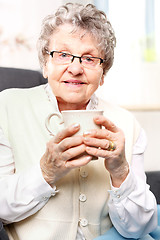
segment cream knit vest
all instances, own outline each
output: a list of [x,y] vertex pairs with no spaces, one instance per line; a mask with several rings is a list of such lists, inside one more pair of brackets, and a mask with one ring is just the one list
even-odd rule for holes
[[[82,230],[87,240],[91,240],[106,231],[112,226],[108,214],[108,207],[107,203],[109,198],[108,189],[110,189],[109,175],[104,166],[104,160],[100,159],[90,163],[86,166],[79,169],[73,170],[56,184],[57,188],[61,190],[53,197],[51,197],[47,204],[38,212],[32,216],[20,222],[8,225],[8,230],[10,235],[10,239],[19,240],[75,240],[79,220],[87,220],[86,226],[82,226]],[[57,109],[50,103],[42,85],[31,89],[15,89],[3,91],[0,95],[0,124],[13,149],[16,168],[17,172],[25,170],[38,162],[45,150],[46,143],[51,138],[45,127],[45,120],[48,115]],[[99,99],[98,109],[104,109],[104,115],[112,121],[124,131],[126,140],[126,158],[130,163],[132,155],[132,148],[139,134],[140,127],[131,114],[120,108],[109,104]],[[52,124],[52,129],[56,134],[62,127],[58,123],[56,118]],[[87,198],[84,202],[79,200],[80,193],[85,194]]]

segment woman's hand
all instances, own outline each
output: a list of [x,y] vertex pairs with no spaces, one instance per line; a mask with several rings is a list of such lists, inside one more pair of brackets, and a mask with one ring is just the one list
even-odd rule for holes
[[[86,133],[84,133],[84,143],[89,147],[86,147],[86,152],[91,155],[93,155],[99,157],[105,158],[105,166],[106,168],[109,172],[111,176],[113,186],[118,187],[120,186],[127,176],[129,171],[129,167],[125,157],[125,138],[123,133],[121,129],[120,129],[113,123],[109,120],[107,119],[103,116],[99,116],[95,118],[94,119],[94,120],[96,124],[104,126],[106,128],[92,130]],[[114,143],[115,147],[116,148],[112,151],[109,150],[110,145],[110,141]]]
[[46,151],[42,158],[41,157],[40,164],[41,169],[44,179],[52,186],[57,181],[65,175],[71,170],[76,167],[80,167],[87,164],[92,158],[92,157],[87,154],[83,154],[85,153],[86,146],[83,142],[83,136],[78,135],[74,136],[73,136],[80,128],[79,124],[75,124],[61,131],[48,142],[46,147]]

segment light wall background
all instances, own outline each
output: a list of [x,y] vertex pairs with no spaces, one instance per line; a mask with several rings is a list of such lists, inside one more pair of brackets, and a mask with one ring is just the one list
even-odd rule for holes
[[[160,132],[160,43],[160,0],[120,0],[72,0],[69,2],[92,3],[97,5],[99,9],[106,11],[107,15],[113,26],[117,40],[117,45],[115,51],[115,60],[113,66],[105,78],[105,83],[97,92],[98,95],[105,99],[120,105],[132,111],[147,133],[148,139],[148,144],[144,166],[146,170],[160,170],[159,138]],[[55,10],[62,4],[69,1],[63,0],[0,0],[0,66],[22,68],[40,70],[37,56],[36,43],[40,30],[42,19],[48,14]],[[148,38],[152,40],[150,50],[147,44]],[[145,8],[148,3],[148,10]]]

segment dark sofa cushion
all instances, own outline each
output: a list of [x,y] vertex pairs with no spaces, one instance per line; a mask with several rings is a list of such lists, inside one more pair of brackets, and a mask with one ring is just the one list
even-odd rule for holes
[[156,198],[158,204],[160,204],[160,171],[147,171],[146,174],[147,178],[147,182],[150,186],[150,190],[152,191]]
[[34,87],[39,85],[44,84],[47,82],[47,79],[43,78],[42,74],[38,71],[32,70],[23,69],[13,68],[0,67],[0,91],[10,88],[25,88]]
[[3,226],[3,224],[0,220],[0,240],[9,240],[9,238]]

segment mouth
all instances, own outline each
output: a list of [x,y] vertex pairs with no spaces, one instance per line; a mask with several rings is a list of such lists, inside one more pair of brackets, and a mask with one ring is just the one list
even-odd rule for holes
[[77,80],[68,80],[64,81],[65,84],[74,85],[81,85],[86,84],[84,82]]

